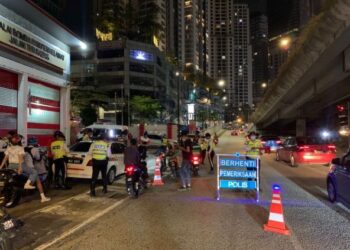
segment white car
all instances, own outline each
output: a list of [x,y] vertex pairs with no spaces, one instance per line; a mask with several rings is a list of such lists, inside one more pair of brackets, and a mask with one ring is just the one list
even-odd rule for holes
[[[72,178],[91,179],[92,175],[92,157],[88,155],[89,150],[93,142],[78,142],[70,147],[70,151],[67,156],[68,160],[67,167],[67,178]],[[111,148],[112,158],[108,162],[107,172],[108,182],[111,185],[114,181],[116,176],[120,175],[124,173],[124,155],[125,145],[121,143],[117,142],[111,142]],[[101,179],[101,173],[98,178]]]

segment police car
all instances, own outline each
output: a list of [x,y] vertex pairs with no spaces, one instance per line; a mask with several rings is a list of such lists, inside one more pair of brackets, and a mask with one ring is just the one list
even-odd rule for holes
[[[92,175],[92,159],[91,155],[87,155],[92,144],[89,140],[88,142],[84,141],[83,142],[79,142],[71,146],[69,152],[67,156],[68,160],[67,167],[67,178],[72,178],[91,179]],[[116,176],[120,175],[124,173],[124,155],[125,145],[121,143],[117,142],[110,142],[112,156],[108,162],[107,171],[108,183],[111,184],[114,182]],[[101,173],[98,178],[101,179]]]

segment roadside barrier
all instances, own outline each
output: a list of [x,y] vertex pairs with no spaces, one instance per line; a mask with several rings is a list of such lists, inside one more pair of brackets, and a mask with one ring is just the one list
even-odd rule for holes
[[160,166],[161,162],[159,161],[161,161],[159,157],[157,157],[156,162],[154,174],[154,179],[152,185],[155,186],[160,186],[164,185],[164,181],[163,183],[160,170]]
[[285,223],[284,218],[283,212],[282,201],[280,192],[280,188],[278,185],[274,185],[273,188],[273,192],[269,216],[268,223],[264,225],[264,230],[267,231],[281,234],[286,235],[290,235],[290,232]]

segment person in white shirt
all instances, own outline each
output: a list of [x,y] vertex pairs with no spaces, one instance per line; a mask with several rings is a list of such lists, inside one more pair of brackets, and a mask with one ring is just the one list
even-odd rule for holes
[[[14,170],[18,172],[18,174],[22,174],[23,172],[23,166],[25,153],[24,148],[23,146],[20,146],[21,138],[17,135],[15,135],[11,137],[11,146],[7,147],[6,151],[5,152],[5,156],[0,166],[1,170],[5,165],[8,160],[9,163],[8,168]],[[35,189],[35,188],[32,184],[30,179],[29,178],[24,187],[26,189]]]

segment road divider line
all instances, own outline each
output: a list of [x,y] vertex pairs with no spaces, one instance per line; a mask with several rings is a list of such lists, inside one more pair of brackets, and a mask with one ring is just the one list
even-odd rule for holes
[[109,212],[119,206],[123,203],[129,198],[127,197],[117,202],[109,207],[105,209],[93,216],[88,219],[82,223],[76,226],[65,232],[59,236],[55,238],[51,241],[43,244],[35,248],[35,250],[42,250],[47,249],[65,238],[73,234],[82,228],[95,221],[96,220]]

